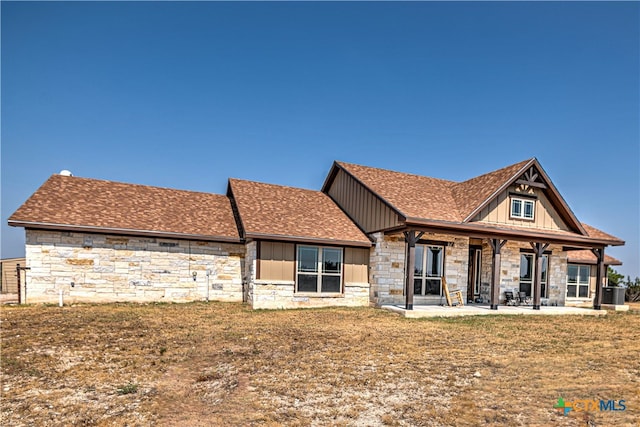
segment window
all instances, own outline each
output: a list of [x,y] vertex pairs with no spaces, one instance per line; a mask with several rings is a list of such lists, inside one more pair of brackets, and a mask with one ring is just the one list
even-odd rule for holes
[[530,200],[515,198],[511,198],[511,217],[530,220],[534,219],[535,204],[535,200]]
[[[533,283],[535,275],[535,258],[533,254],[521,254],[520,265],[520,277],[519,292],[525,292],[526,296],[531,297],[533,296]],[[548,259],[547,255],[542,255],[542,262],[541,287],[541,298],[548,298],[547,281]]]
[[568,264],[567,285],[567,298],[589,298],[589,288],[590,266],[584,265]]
[[343,253],[342,249],[338,248],[307,246],[298,246],[297,261],[297,278],[296,283],[298,292],[336,293],[340,293],[342,289],[342,265]]
[[421,296],[431,295],[440,296],[441,292],[443,265],[444,249],[442,246],[424,245],[416,245],[415,250],[414,288],[414,295]]

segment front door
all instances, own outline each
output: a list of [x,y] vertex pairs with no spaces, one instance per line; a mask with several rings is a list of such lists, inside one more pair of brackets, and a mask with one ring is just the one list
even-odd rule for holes
[[482,262],[481,261],[482,251],[480,247],[470,247],[469,252],[469,260],[468,283],[467,296],[468,302],[473,302],[475,299],[480,297],[481,271]]

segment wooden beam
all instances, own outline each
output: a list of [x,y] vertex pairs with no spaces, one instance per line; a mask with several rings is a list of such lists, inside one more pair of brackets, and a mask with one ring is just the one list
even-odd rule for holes
[[500,283],[501,254],[501,248],[506,244],[506,240],[501,241],[501,240],[494,238],[488,240],[492,249],[492,273],[490,297],[490,309],[497,310],[499,305]]
[[405,288],[405,294],[406,298],[405,305],[405,310],[413,310],[414,289],[413,284],[414,280],[415,262],[415,246],[418,240],[423,236],[424,232],[421,232],[417,234],[415,230],[404,231],[405,239],[408,245],[408,249],[407,270]]
[[540,310],[542,272],[544,251],[548,248],[549,244],[543,244],[539,242],[530,242],[535,254],[535,272],[533,288],[533,310]]
[[543,183],[522,179],[515,180],[517,184],[540,188],[542,189],[546,189],[547,185]]
[[596,286],[596,290],[594,298],[593,307],[596,310],[600,310],[602,305],[603,283],[606,272],[606,269],[604,264],[605,252],[605,248],[595,248],[591,250],[597,258]]

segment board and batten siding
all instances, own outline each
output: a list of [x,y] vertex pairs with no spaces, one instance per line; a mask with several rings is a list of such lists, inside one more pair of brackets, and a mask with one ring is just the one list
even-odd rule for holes
[[[571,231],[570,229],[562,219],[544,193],[538,189],[530,188],[528,192],[518,191],[515,185],[503,192],[487,205],[472,221],[499,224],[504,224],[543,229]],[[533,221],[515,218],[511,218],[511,197],[518,197],[513,193],[521,193],[524,200],[529,196],[535,196],[536,198],[534,217]]]
[[258,279],[265,280],[282,280],[291,281],[295,280],[295,244],[291,243],[259,241],[258,262]]
[[[291,281],[295,281],[295,243],[279,242],[261,241],[258,253],[258,280]],[[346,247],[344,250],[344,279],[345,283],[368,283],[368,268],[369,254],[370,250],[367,248],[356,248]]]
[[368,283],[368,269],[370,253],[370,248],[345,248],[344,263],[344,279],[345,283]]
[[343,170],[339,170],[336,175],[327,193],[351,218],[366,233],[368,233],[394,227],[400,224],[397,213],[390,208],[370,191]]

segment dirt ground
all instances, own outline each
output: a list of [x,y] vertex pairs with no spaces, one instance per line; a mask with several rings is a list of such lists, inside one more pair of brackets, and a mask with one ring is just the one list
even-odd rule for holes
[[[603,317],[561,316],[483,316],[462,318],[411,320],[374,308],[267,311],[253,311],[241,304],[217,303],[41,306],[2,307],[0,314],[2,389],[0,424],[8,426],[33,425],[172,425],[413,426],[475,426],[480,424],[518,426],[638,426],[640,418],[640,306],[627,313],[611,313]],[[616,410],[602,411],[588,402],[613,400]],[[554,407],[561,398],[576,405],[567,415]]]

